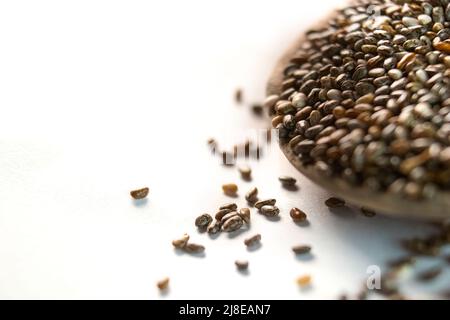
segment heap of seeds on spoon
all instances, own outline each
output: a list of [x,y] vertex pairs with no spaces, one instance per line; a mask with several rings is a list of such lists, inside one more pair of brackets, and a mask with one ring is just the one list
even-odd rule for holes
[[287,144],[305,166],[312,166],[326,175],[342,178],[354,185],[364,185],[375,191],[386,191],[400,193],[411,199],[432,198],[438,190],[450,190],[450,0],[411,1],[405,0],[360,0],[335,14],[320,28],[308,31],[296,54],[285,68],[281,94],[268,97],[265,104],[273,118],[272,123],[278,131],[283,143]]
[[[433,197],[437,189],[450,190],[450,0],[412,1],[361,1],[340,11],[323,28],[309,31],[304,42],[284,72],[283,93],[268,97],[264,105],[274,117],[272,123],[284,143],[288,143],[304,165],[313,165],[319,170],[331,176],[339,176],[353,184],[364,185],[373,189],[400,192],[411,198]],[[281,214],[274,199],[258,199],[258,190],[255,186],[246,193],[245,198],[249,208],[239,208],[235,202],[220,206],[215,216],[203,213],[194,221],[197,228],[212,235],[222,232],[237,232],[250,224],[250,208],[255,208],[262,215],[272,217]],[[450,241],[450,228],[444,223],[438,233],[428,238],[407,240],[403,244],[410,254],[389,264],[388,274],[383,278],[383,288],[378,293],[394,299],[402,298],[395,283],[400,269],[413,266],[417,256],[439,256],[439,249]],[[206,249],[201,245],[190,243],[188,234],[172,242],[174,247],[191,254],[201,253]],[[222,156],[224,164],[229,164],[228,160],[238,158],[235,147],[233,152],[218,152],[218,143],[212,139],[207,142],[214,152]],[[418,281],[431,281],[439,277],[443,267],[437,266],[417,275]],[[307,220],[306,214],[298,208],[292,208],[289,214],[295,223]],[[238,185],[229,182],[221,187],[225,195],[237,197]],[[342,199],[330,198],[325,203],[332,211],[346,205]],[[300,244],[291,248],[295,255],[308,254],[311,250],[310,245]],[[256,234],[244,240],[245,246],[254,246],[261,241],[261,234]],[[251,181],[251,169],[246,166],[238,169],[243,180]],[[289,189],[297,182],[289,177],[279,177],[282,186]],[[300,287],[308,286],[311,281],[310,275],[303,275],[296,280]],[[241,272],[249,267],[248,260],[236,260],[235,265]],[[252,154],[250,141],[244,143],[245,158]],[[362,214],[372,218],[376,213],[363,207]],[[238,89],[235,102],[242,103],[244,93]],[[366,287],[357,297],[364,300],[368,293]],[[259,146],[256,146],[255,158],[260,159]],[[167,286],[168,280],[161,283]]]

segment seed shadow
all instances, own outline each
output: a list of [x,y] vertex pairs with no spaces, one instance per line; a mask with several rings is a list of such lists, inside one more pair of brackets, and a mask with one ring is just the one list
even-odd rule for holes
[[278,222],[282,219],[281,218],[278,214],[278,216],[272,217],[265,216],[266,219],[271,222]]
[[296,192],[300,190],[300,188],[296,185],[292,186],[282,186],[282,188],[288,191],[292,192]]
[[250,229],[250,227],[246,227],[248,228],[242,228],[236,231],[228,233],[228,237],[229,239],[233,239],[238,237],[244,233],[249,231]]
[[167,297],[170,293],[170,288],[167,288],[159,291],[159,296],[162,298]]
[[247,203],[250,208],[254,208],[254,206],[259,200],[260,199],[256,199],[256,201],[247,201]]
[[314,260],[315,258],[314,254],[310,253],[306,253],[308,254],[296,254],[295,257],[297,261],[304,262],[308,262]]
[[208,235],[211,240],[215,240],[220,237],[221,232],[216,232],[218,233],[214,234],[209,233]]
[[237,194],[225,194],[226,197],[230,198],[235,199],[239,198],[239,195]]
[[254,252],[258,250],[263,246],[261,242],[258,242],[251,246],[248,246],[247,249],[248,252]]
[[297,226],[302,228],[306,227],[309,227],[311,224],[309,220],[303,220],[305,221],[295,222],[294,222],[296,226],[297,224]]
[[355,219],[358,215],[358,214],[354,212],[351,208],[347,207],[342,207],[340,208],[329,208],[329,211],[339,217],[347,219]]
[[302,293],[306,293],[310,292],[313,288],[313,286],[312,285],[308,285],[303,287],[301,286],[299,286],[299,291]]
[[242,177],[242,180],[246,182],[252,182],[253,180],[253,178],[251,177]]
[[147,205],[148,201],[148,199],[146,198],[142,199],[133,199],[132,201],[134,206],[137,207],[143,207]]
[[250,273],[249,269],[241,270],[238,269],[237,271],[238,273],[239,274],[243,276],[247,277],[251,274]]
[[174,248],[175,253],[179,256],[185,256],[183,255],[191,256],[195,258],[197,258],[202,259],[206,257],[206,256],[205,252],[194,253],[190,253],[185,251],[181,249]]

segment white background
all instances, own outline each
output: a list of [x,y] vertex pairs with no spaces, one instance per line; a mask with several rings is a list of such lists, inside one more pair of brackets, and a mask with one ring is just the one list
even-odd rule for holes
[[[224,168],[210,155],[205,142],[211,135],[227,146],[244,139],[248,128],[265,128],[266,121],[253,118],[246,106],[236,106],[233,100],[234,89],[243,87],[247,105],[262,100],[267,78],[279,55],[306,27],[341,1],[180,1],[17,1],[0,1],[0,298],[40,298],[243,299],[335,299],[342,293],[356,294],[366,276],[367,267],[375,264],[383,268],[386,260],[402,256],[399,239],[411,235],[425,234],[431,229],[427,224],[379,217],[372,219],[361,216],[357,210],[332,214],[322,204],[329,195],[298,175],[275,147],[258,163],[251,163],[255,179],[250,183],[242,182],[235,168]],[[254,213],[251,230],[231,239],[226,233],[214,240],[198,233],[193,225],[194,218],[204,212],[214,213],[218,206],[229,201],[221,192],[223,182],[238,182],[240,189],[239,205],[244,205],[243,194],[253,185],[258,186],[262,197],[276,197],[282,210],[280,222],[271,222]],[[171,241],[185,232],[191,234],[192,240],[207,246],[204,259],[173,252]],[[432,286],[418,286],[406,279],[405,292],[415,297],[425,297],[446,287],[450,276],[447,272]],[[292,223],[287,213],[293,205],[309,213],[310,227],[300,227]],[[281,189],[276,177],[289,173],[299,179],[300,191],[292,192]],[[142,186],[150,186],[150,196],[144,205],[136,205],[130,200],[129,191]],[[296,259],[291,251],[294,244],[313,244],[313,256],[309,259]],[[262,248],[249,253],[241,242],[254,233],[262,233]],[[303,274],[312,274],[313,284],[309,290],[299,290],[294,279]],[[234,264],[235,259],[249,259],[251,268],[248,275],[237,274]],[[170,292],[161,296],[154,283],[165,276],[171,277]],[[444,263],[438,260],[420,261],[419,268]]]

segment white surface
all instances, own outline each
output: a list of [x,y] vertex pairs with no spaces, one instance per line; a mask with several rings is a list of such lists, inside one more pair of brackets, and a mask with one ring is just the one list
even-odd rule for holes
[[[265,82],[278,56],[303,28],[340,1],[318,1],[308,5],[303,1],[195,1],[3,1],[0,5],[0,203],[0,298],[91,298],[282,299],[336,298],[342,292],[355,293],[365,279],[367,267],[402,255],[397,240],[405,236],[425,234],[430,228],[422,223],[395,220],[379,217],[370,220],[357,214],[332,215],[322,203],[328,195],[297,174],[276,148],[258,163],[252,163],[255,180],[251,183],[242,183],[235,169],[224,169],[209,153],[204,141],[211,136],[231,144],[246,135],[248,127],[265,127],[266,122],[253,119],[248,110],[234,105],[233,94],[236,87],[244,87],[246,103],[263,99]],[[270,222],[254,213],[251,231],[232,239],[224,233],[215,241],[197,233],[193,225],[194,218],[202,212],[214,212],[219,205],[229,201],[221,192],[221,183],[237,181],[242,192],[237,202],[244,206],[243,193],[253,185],[260,187],[262,197],[277,197],[282,211],[282,221]],[[206,257],[198,258],[175,254],[170,241],[185,232],[191,234],[192,240],[206,246]],[[310,227],[297,227],[288,216],[288,209],[296,205],[309,213]],[[141,186],[149,186],[151,191],[147,204],[138,207],[130,200],[128,191]],[[302,190],[292,193],[280,188],[277,178],[281,173],[297,176]],[[314,255],[310,261],[297,260],[291,252],[291,245],[312,243]],[[255,252],[247,252],[241,241],[256,232],[261,233],[263,246]],[[300,291],[295,283],[296,277],[308,272],[314,277],[312,290]],[[250,274],[244,277],[235,271],[234,260],[239,258],[250,260]],[[161,297],[154,283],[165,276],[171,276],[170,293]],[[409,291],[416,296],[426,296],[429,289],[411,286]],[[446,273],[433,289],[443,288],[449,278]]]

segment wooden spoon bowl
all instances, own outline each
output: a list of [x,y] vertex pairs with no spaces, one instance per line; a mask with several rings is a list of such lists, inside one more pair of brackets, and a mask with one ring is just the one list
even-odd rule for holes
[[[435,220],[442,220],[450,217],[450,192],[438,191],[435,197],[431,200],[410,200],[399,194],[384,192],[375,192],[363,186],[355,186],[340,178],[327,176],[316,170],[311,166],[307,167],[303,165],[299,158],[294,153],[287,143],[280,142],[281,149],[287,158],[296,169],[315,183],[337,196],[342,198],[354,205],[371,209],[383,214],[399,217],[405,217],[418,219]],[[280,94],[282,91],[283,71],[299,48],[304,40],[302,36],[287,50],[277,63],[274,70],[269,79],[268,84],[266,89],[267,95]]]

